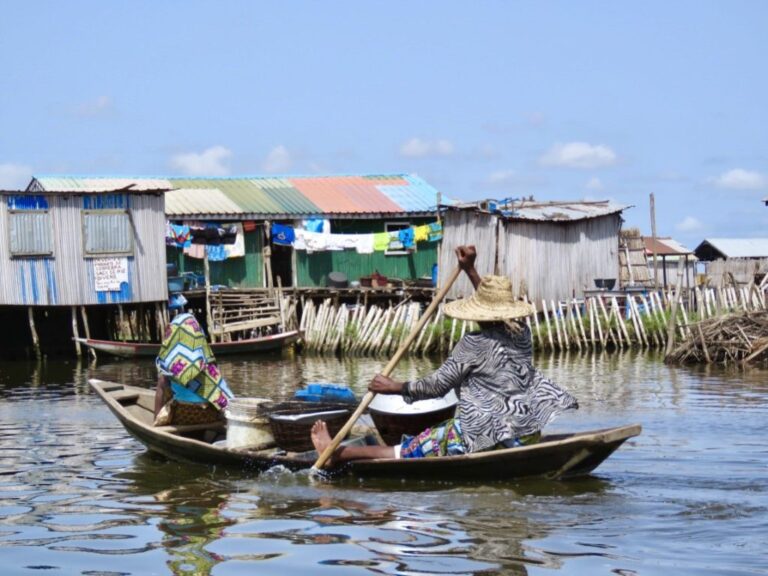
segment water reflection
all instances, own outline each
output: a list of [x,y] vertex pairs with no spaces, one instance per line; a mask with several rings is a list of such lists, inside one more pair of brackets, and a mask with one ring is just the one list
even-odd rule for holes
[[[86,378],[94,377],[153,386],[156,373],[152,362],[25,362],[0,364],[0,564],[8,574],[144,574],[156,572],[179,574],[303,573],[322,574],[521,574],[557,570],[570,574],[674,574],[716,573],[743,574],[764,572],[765,535],[768,531],[768,449],[763,438],[768,406],[768,375],[765,370],[733,371],[712,367],[669,367],[652,355],[627,351],[614,354],[557,354],[537,357],[538,367],[578,395],[582,409],[557,421],[552,428],[566,430],[594,428],[633,421],[642,422],[645,430],[600,467],[595,476],[568,482],[519,481],[488,484],[457,483],[448,478],[425,482],[342,480],[327,485],[277,468],[259,477],[213,467],[182,465],[149,456],[87,388]],[[224,359],[221,363],[237,393],[285,398],[311,381],[339,382],[363,392],[368,379],[383,368],[383,361],[272,357],[263,359]],[[413,378],[435,368],[435,360],[410,359],[399,367],[397,377]]]

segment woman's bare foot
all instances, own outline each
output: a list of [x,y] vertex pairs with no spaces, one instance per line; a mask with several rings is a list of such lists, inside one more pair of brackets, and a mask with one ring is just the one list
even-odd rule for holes
[[[317,420],[313,425],[311,429],[311,440],[319,456],[324,451],[332,442],[326,423],[321,420]],[[333,466],[333,456],[327,460],[329,466]]]

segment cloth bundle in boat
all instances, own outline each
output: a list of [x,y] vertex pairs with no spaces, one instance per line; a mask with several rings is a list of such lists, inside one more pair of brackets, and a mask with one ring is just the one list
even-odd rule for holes
[[195,401],[195,399],[186,395],[190,393],[220,410],[226,407],[229,399],[233,396],[221,374],[202,328],[192,314],[183,314],[176,317],[168,326],[156,362],[159,371],[170,378],[174,394],[181,401]]

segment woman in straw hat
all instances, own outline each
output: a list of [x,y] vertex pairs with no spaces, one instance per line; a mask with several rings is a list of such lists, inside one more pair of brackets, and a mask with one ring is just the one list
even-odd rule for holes
[[[532,344],[530,330],[523,320],[535,312],[532,306],[514,298],[510,281],[507,277],[489,275],[481,278],[474,267],[476,254],[474,246],[460,246],[456,251],[460,267],[467,275],[475,288],[473,296],[446,304],[444,308],[445,315],[461,320],[475,321],[480,327],[480,331],[466,334],[455,346],[449,357],[437,371],[425,378],[408,382],[400,382],[379,374],[369,383],[369,390],[382,394],[401,394],[406,402],[441,397],[453,389],[460,398],[457,416],[414,437],[404,437],[402,444],[395,446],[379,446],[341,447],[334,452],[331,463],[370,458],[409,458],[452,455],[529,444],[537,441],[544,426],[562,411],[579,407],[574,397],[542,375],[532,364]],[[330,444],[331,439],[324,421],[317,421],[312,430],[312,441],[320,453]]]

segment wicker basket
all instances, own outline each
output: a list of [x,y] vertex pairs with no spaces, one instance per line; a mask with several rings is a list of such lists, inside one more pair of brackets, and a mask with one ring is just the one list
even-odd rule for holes
[[289,402],[290,406],[272,411],[269,416],[270,426],[277,446],[287,451],[296,452],[302,452],[314,449],[311,441],[310,434],[312,425],[318,420],[325,420],[331,436],[335,436],[348,420],[352,412],[349,404],[327,403]]

